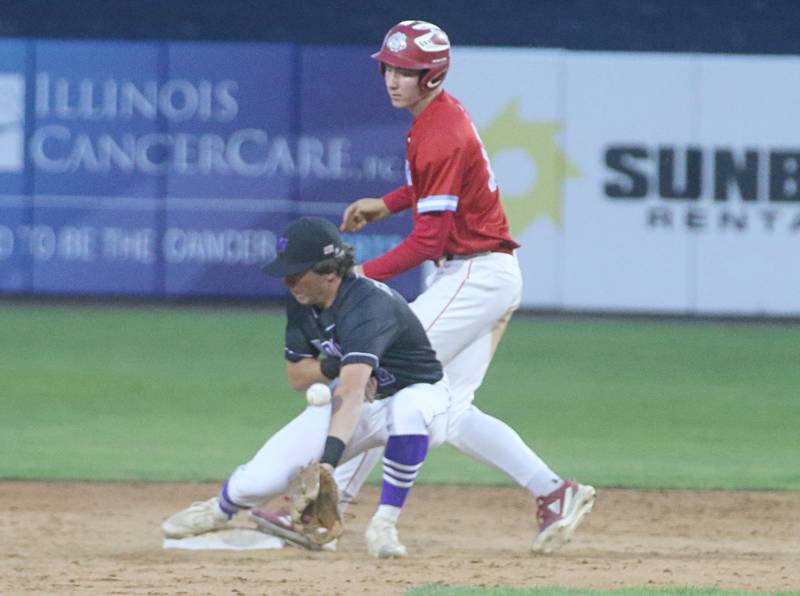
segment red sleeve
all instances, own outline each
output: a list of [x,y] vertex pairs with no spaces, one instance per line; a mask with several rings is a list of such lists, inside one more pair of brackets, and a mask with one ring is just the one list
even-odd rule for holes
[[438,212],[419,216],[410,235],[388,252],[363,264],[364,275],[375,280],[384,281],[415,267],[427,260],[433,260],[441,258],[453,223],[453,212]]
[[414,168],[414,190],[416,194],[416,209],[419,214],[437,211],[456,211],[461,192],[466,176],[464,161],[465,151],[456,138],[442,134],[427,141],[425,145],[420,146],[416,156]]
[[411,208],[413,200],[413,189],[409,186],[402,186],[392,191],[383,197],[383,200],[388,209],[393,213],[397,213],[406,209]]

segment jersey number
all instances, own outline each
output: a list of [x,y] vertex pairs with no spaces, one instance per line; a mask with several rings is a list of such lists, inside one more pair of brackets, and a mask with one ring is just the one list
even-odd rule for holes
[[497,190],[496,178],[490,164],[489,156],[481,139],[477,129],[473,122],[472,128],[479,143],[481,148],[481,152],[486,164],[486,168],[488,175],[488,187],[491,192],[493,192]]

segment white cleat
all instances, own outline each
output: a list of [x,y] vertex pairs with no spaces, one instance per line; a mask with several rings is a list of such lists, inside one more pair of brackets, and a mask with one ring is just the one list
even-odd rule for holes
[[338,539],[334,539],[334,540],[324,544],[321,546],[321,550],[329,552],[335,552],[337,551]]
[[550,553],[558,549],[571,540],[573,534],[584,518],[591,510],[595,501],[596,491],[592,486],[579,484],[571,480],[567,480],[561,487],[548,496],[537,498],[538,508],[537,517],[540,529],[532,544],[532,551],[540,553]]
[[369,553],[376,558],[399,558],[408,556],[406,547],[399,542],[398,533],[395,524],[386,519],[373,517],[368,526],[365,533],[365,537]]
[[218,496],[207,501],[195,502],[189,507],[174,514],[161,524],[162,531],[167,538],[177,539],[184,538],[226,528],[229,522],[228,515],[219,508]]

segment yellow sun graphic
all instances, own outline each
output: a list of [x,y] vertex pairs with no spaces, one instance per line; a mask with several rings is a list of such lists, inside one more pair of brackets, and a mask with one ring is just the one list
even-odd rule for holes
[[504,189],[502,180],[498,180],[503,204],[507,214],[512,234],[519,234],[539,217],[549,217],[557,227],[561,227],[563,197],[562,190],[564,180],[568,177],[578,177],[580,173],[576,166],[570,162],[555,140],[555,136],[563,127],[562,122],[546,121],[535,121],[523,122],[519,116],[519,98],[514,98],[494,121],[479,131],[491,161],[502,152],[513,150],[522,151],[534,163],[536,175],[531,185],[512,194]]

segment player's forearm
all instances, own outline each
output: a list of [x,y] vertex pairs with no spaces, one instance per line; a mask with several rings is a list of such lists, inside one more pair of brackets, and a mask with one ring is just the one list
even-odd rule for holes
[[332,415],[328,434],[338,438],[346,445],[352,437],[358,423],[365,396],[366,386],[372,372],[372,367],[363,363],[355,363],[342,366],[339,383],[334,393]]
[[411,187],[407,186],[402,186],[384,195],[382,199],[385,206],[390,213],[397,213],[412,207],[413,201],[413,191]]
[[290,387],[294,390],[300,391],[306,389],[315,383],[328,383],[332,380],[324,375],[321,370],[320,361],[314,358],[307,358],[297,362],[287,362],[287,376]]
[[393,212],[388,207],[383,199],[378,199],[378,201],[370,219],[370,223],[374,223],[385,219],[391,216]]
[[418,250],[408,243],[404,241],[390,251],[363,264],[362,269],[364,275],[374,280],[383,281],[390,279],[421,264],[430,258],[426,253]]
[[366,276],[379,281],[384,281],[413,268],[428,260],[435,260],[443,256],[454,215],[450,212],[423,215],[417,218],[414,229],[411,234],[393,249],[382,255],[363,264],[363,272]]
[[337,390],[333,397],[333,410],[328,435],[339,438],[345,445],[349,442],[353,435],[358,424],[365,397],[364,391],[358,392],[350,392],[344,393]]

